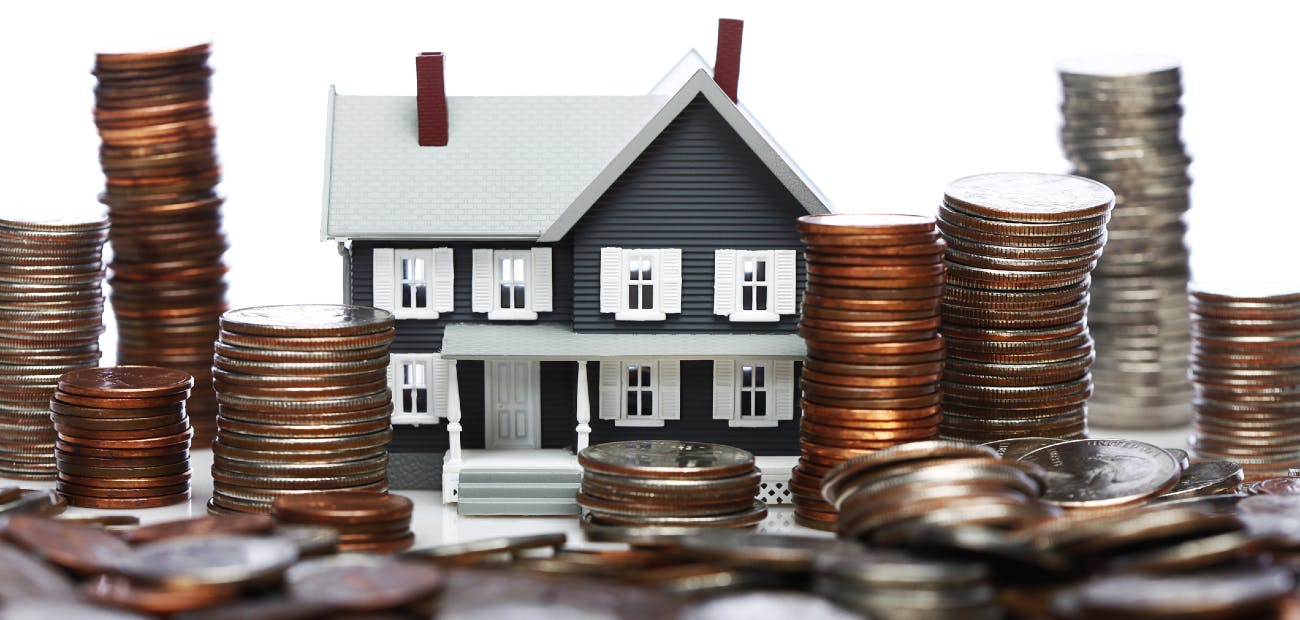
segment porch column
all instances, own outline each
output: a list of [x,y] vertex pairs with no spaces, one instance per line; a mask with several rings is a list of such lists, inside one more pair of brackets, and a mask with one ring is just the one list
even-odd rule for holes
[[591,411],[590,407],[587,364],[586,360],[578,360],[577,364],[576,399],[577,438],[576,451],[580,452],[588,447],[589,443]]
[[458,466],[462,463],[461,440],[462,427],[461,422],[462,415],[457,374],[457,360],[449,360],[447,377],[448,376],[447,412],[449,440],[449,450],[447,464],[457,465],[456,470],[460,470]]

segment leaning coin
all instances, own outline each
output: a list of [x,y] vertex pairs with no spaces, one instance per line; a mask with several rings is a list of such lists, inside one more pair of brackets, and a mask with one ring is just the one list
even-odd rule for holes
[[1238,463],[1230,461],[1200,461],[1189,466],[1183,472],[1178,483],[1158,497],[1159,501],[1234,492],[1244,479],[1243,469]]
[[1065,507],[1100,507],[1127,504],[1158,495],[1176,484],[1181,473],[1177,462],[1169,453],[1155,446],[1138,441],[1124,440],[1083,439],[1068,441],[1031,452],[1019,460],[1040,465],[1046,472],[1047,488],[1042,500]]
[[136,545],[150,543],[173,538],[201,535],[248,535],[261,534],[271,531],[275,524],[269,516],[261,515],[216,515],[190,519],[157,523],[140,527],[125,533],[124,538],[130,543]]
[[124,554],[119,563],[120,572],[134,579],[177,587],[258,584],[277,580],[298,558],[298,547],[291,542],[273,537],[227,536],[197,536],[171,539],[144,545]]
[[305,562],[296,566],[286,575],[288,592],[291,598],[314,604],[326,604],[337,611],[374,612],[409,605],[434,596],[442,590],[446,581],[443,571],[435,567],[416,563],[387,560],[354,559],[349,555]]
[[128,551],[128,545],[119,538],[95,526],[71,523],[33,515],[14,515],[2,528],[6,537],[52,563],[79,574],[90,574],[114,572],[119,568],[121,559]]
[[402,554],[403,558],[455,563],[467,561],[475,561],[484,557],[503,555],[514,555],[524,551],[540,549],[558,549],[566,543],[567,535],[560,533],[510,537],[490,538],[472,541],[442,545],[435,547],[412,550]]

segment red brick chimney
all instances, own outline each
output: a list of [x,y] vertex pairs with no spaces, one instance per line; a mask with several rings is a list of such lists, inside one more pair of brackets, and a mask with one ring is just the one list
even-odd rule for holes
[[446,146],[448,142],[449,127],[448,110],[444,84],[444,55],[440,52],[425,52],[416,57],[417,83],[418,140],[420,146]]
[[738,101],[738,82],[740,63],[743,25],[742,20],[724,18],[719,20],[716,60],[714,64],[714,80],[730,98],[734,102]]

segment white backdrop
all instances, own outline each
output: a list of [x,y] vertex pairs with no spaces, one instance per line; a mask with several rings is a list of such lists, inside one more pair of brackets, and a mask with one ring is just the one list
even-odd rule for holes
[[932,212],[947,181],[969,174],[1001,170],[1066,171],[1057,141],[1059,89],[1052,63],[1075,54],[1110,51],[1156,51],[1183,58],[1186,91],[1184,135],[1195,161],[1190,240],[1198,276],[1297,280],[1297,203],[1292,188],[1300,136],[1294,63],[1300,52],[1293,30],[1297,11],[1280,2],[1098,1],[1088,2],[903,2],[847,8],[844,2],[745,1],[312,3],[236,2],[25,3],[0,9],[0,175],[6,207],[35,210],[92,204],[102,186],[92,117],[94,79],[89,73],[95,51],[134,51],[213,40],[214,106],[224,171],[232,305],[339,301],[341,267],[333,245],[318,239],[327,86],[346,94],[414,94],[413,56],[424,50],[447,53],[449,95],[645,93],[692,46],[712,61],[718,16],[746,20],[739,91],[742,100],[841,211]]

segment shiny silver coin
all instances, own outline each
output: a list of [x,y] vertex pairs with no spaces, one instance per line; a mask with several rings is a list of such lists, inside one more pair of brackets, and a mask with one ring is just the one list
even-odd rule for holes
[[1066,507],[1100,507],[1127,504],[1158,495],[1174,485],[1182,472],[1174,458],[1158,447],[1147,443],[1128,440],[1085,439],[1064,442],[1031,452],[1019,460],[1041,466],[1046,473],[1046,489],[1042,501]]
[[197,536],[166,540],[137,547],[118,563],[120,571],[129,577],[154,583],[175,585],[179,587],[256,584],[278,579],[298,560],[298,547],[289,541],[273,537],[219,536]]

